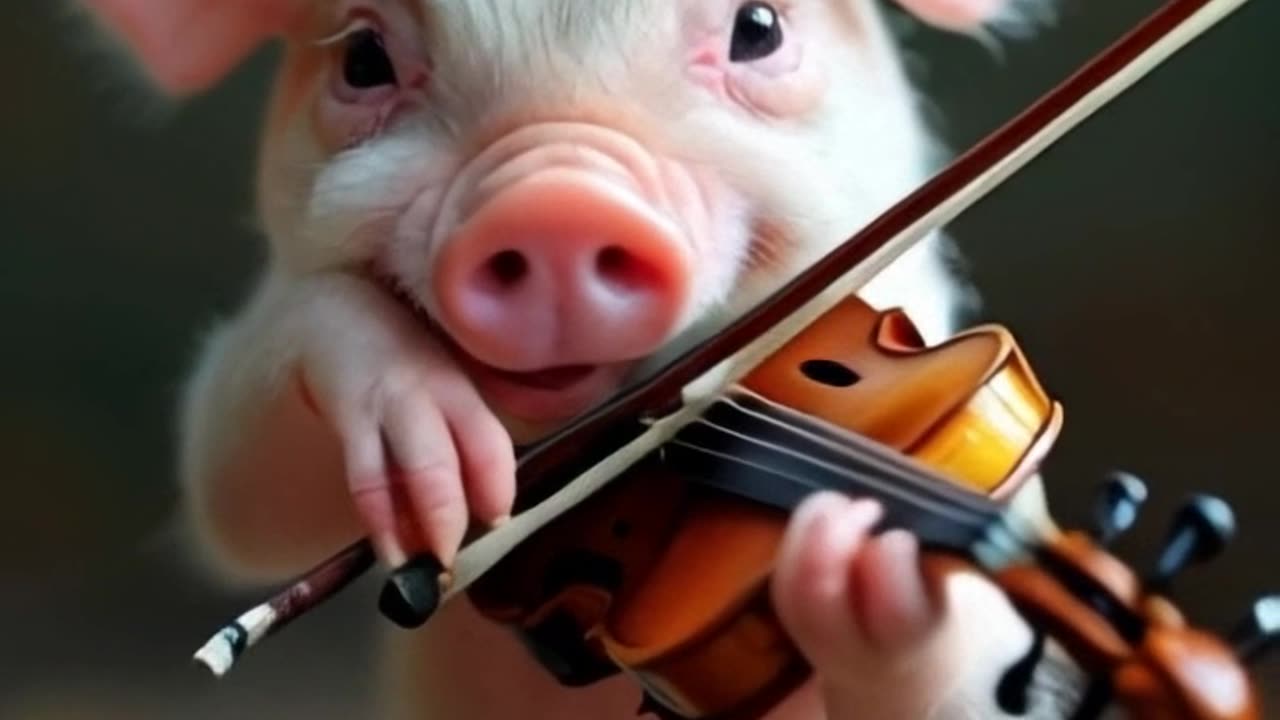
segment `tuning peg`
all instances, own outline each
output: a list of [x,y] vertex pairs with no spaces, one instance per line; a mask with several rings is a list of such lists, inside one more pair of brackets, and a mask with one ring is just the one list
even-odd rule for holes
[[1256,601],[1251,608],[1249,615],[1236,626],[1232,632],[1230,638],[1238,656],[1247,663],[1254,663],[1273,648],[1280,636],[1280,595],[1273,594]]
[[1107,546],[1134,525],[1140,509],[1148,497],[1147,485],[1136,476],[1126,472],[1117,470],[1109,473],[1097,492],[1093,515],[1096,537],[1101,545]]
[[1177,513],[1149,584],[1156,589],[1166,588],[1175,576],[1192,564],[1208,561],[1221,552],[1234,534],[1235,528],[1234,514],[1226,503],[1220,499],[1209,495],[1195,495]]

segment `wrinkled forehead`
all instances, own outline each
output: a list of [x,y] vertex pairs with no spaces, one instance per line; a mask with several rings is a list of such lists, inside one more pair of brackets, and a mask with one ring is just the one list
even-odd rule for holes
[[473,28],[491,30],[515,28],[538,29],[543,32],[566,35],[617,32],[635,25],[636,21],[651,21],[657,10],[680,3],[658,0],[400,0],[415,6],[420,17],[444,27]]
[[678,62],[654,62],[654,58],[673,58],[681,42],[680,8],[691,0],[384,0],[411,8],[423,35],[425,50],[435,68],[436,110],[459,120],[516,106],[527,112],[539,106],[558,108],[594,97],[652,96],[654,88],[670,88]]
[[468,56],[479,53],[493,61],[517,61],[550,56],[598,60],[601,52],[621,50],[643,39],[669,38],[676,29],[676,2],[669,0],[402,0],[416,5],[415,12],[422,18],[429,41],[436,50],[453,49],[464,42],[467,47],[459,49]]
[[491,46],[506,46],[516,39],[533,36],[570,40],[581,38],[619,36],[658,22],[670,29],[680,9],[692,5],[726,5],[732,0],[325,0],[315,3],[312,17],[323,25],[331,26],[364,9],[383,11],[397,18],[410,18],[434,39],[479,41]]

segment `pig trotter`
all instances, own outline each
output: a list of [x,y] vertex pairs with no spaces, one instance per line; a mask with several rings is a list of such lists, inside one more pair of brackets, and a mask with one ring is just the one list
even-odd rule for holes
[[422,626],[438,609],[448,581],[443,565],[431,555],[418,555],[394,572],[384,586],[379,599],[379,608],[383,615],[400,627],[410,629]]

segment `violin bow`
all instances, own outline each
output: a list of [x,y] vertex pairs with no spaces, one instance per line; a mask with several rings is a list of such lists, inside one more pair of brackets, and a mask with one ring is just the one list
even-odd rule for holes
[[[459,594],[531,534],[586,499],[696,418],[726,389],[842,299],[857,290],[907,250],[958,216],[1176,53],[1245,4],[1246,0],[1170,0],[1022,113],[953,161],[950,165],[736,321],[641,382],[542,441],[518,450],[516,507],[511,521],[465,543],[447,579],[438,561],[424,556],[397,571],[384,588],[380,602],[383,613],[402,627],[416,627],[427,621],[441,603]],[[228,672],[241,654],[344,589],[376,562],[372,545],[366,537],[335,554],[219,630],[193,657],[219,678]]]

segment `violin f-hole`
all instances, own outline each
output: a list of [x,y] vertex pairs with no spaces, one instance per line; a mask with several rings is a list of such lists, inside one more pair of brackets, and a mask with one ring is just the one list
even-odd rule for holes
[[858,383],[861,379],[860,375],[846,365],[837,361],[826,359],[810,359],[800,365],[800,370],[808,379],[827,386],[843,388],[852,386]]

